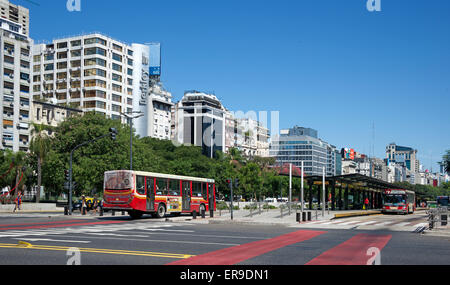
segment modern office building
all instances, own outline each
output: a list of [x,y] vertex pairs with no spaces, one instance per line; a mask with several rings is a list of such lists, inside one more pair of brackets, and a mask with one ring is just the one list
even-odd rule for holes
[[390,165],[391,163],[402,164],[409,170],[414,173],[418,173],[420,165],[419,161],[417,158],[417,150],[409,147],[399,146],[394,143],[390,143],[386,148],[386,153],[387,165]]
[[278,139],[272,139],[270,147],[270,156],[275,158],[278,164],[282,165],[287,163],[291,163],[298,167],[301,167],[301,162],[304,161],[305,174],[312,176],[317,175],[322,175],[324,166],[326,170],[326,176],[333,176],[342,173],[342,166],[338,161],[339,153],[336,149],[336,147],[318,138],[318,132],[315,130],[295,126],[294,128],[280,131],[280,135]]
[[131,46],[98,33],[83,35],[54,40],[48,44],[41,44],[33,46],[33,70],[32,91],[33,99],[39,101],[45,100],[60,105],[81,109],[85,112],[92,111],[103,114],[111,119],[119,119],[126,124],[126,118],[121,113],[131,112],[133,108],[133,99],[134,93],[133,78],[134,53]]
[[186,91],[181,101],[176,104],[173,109],[173,119],[172,123],[173,135],[172,137],[175,142],[182,144],[198,146],[202,148],[202,154],[212,158],[217,151],[225,152],[225,116],[226,110],[215,95],[197,91]]
[[1,0],[0,3],[1,16],[0,21],[0,67],[1,71],[0,76],[0,96],[2,97],[0,109],[1,118],[0,123],[0,135],[2,140],[1,149],[9,149],[15,152],[28,150],[30,141],[30,107],[31,103],[30,96],[30,69],[32,40],[28,37],[29,31],[29,10],[23,7],[14,5],[5,0]]

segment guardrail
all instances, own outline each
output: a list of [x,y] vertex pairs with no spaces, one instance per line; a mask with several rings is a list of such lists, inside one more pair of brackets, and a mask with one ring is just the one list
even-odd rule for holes
[[431,209],[427,210],[428,219],[429,225],[429,229],[431,230],[439,226],[443,227],[448,225],[449,214],[449,210],[448,207],[441,207],[439,208]]

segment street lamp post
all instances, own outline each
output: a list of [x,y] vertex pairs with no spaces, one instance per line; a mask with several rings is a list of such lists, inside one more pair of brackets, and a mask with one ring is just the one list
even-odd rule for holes
[[[132,159],[133,152],[132,148],[133,138],[133,119],[136,119],[141,117],[145,115],[140,111],[131,111],[133,112],[122,113],[120,114],[126,117],[130,122],[130,171],[134,170],[133,169],[133,157]],[[136,114],[134,117],[133,114]]]
[[73,163],[73,155],[75,151],[83,146],[84,146],[91,143],[106,137],[110,135],[113,140],[115,140],[115,135],[117,135],[117,131],[115,128],[111,128],[108,134],[95,138],[91,140],[78,145],[72,150],[70,154],[69,171],[69,215],[72,215],[73,206],[72,203],[73,183],[73,167],[72,169]]

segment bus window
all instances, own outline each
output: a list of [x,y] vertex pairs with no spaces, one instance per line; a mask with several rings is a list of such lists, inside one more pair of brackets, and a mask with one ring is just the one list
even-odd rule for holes
[[136,183],[136,189],[137,193],[141,195],[145,195],[145,178],[142,176],[137,176]]
[[180,196],[180,181],[178,180],[170,180],[169,183],[170,188],[169,189],[169,195],[174,196]]
[[193,182],[192,185],[192,197],[202,197],[202,183],[198,182]]
[[156,181],[156,195],[158,195],[167,196],[168,194],[167,181],[168,183],[167,179],[159,178],[157,178]]

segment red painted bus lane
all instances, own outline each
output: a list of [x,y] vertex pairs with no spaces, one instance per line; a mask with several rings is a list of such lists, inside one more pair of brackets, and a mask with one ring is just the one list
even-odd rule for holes
[[384,247],[385,247],[392,237],[392,235],[379,235],[359,234],[332,249],[325,252],[316,258],[307,263],[307,265],[367,265],[368,261],[375,260],[375,254],[379,254]]
[[201,255],[178,261],[167,264],[168,265],[234,265],[244,261],[284,247],[293,244],[308,240],[325,233],[324,231],[315,231],[301,230],[270,239],[259,241],[249,243],[208,253]]

